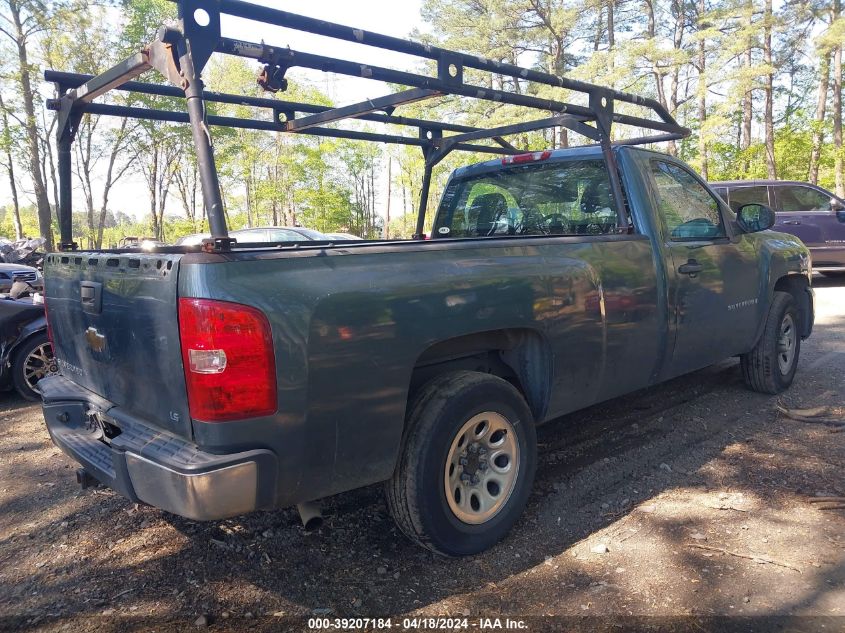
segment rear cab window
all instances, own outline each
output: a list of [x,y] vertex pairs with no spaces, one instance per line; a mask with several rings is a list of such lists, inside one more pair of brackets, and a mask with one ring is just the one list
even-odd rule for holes
[[432,232],[432,238],[463,238],[556,235],[599,235],[613,232],[617,226],[617,216],[612,200],[609,180],[604,161],[600,160],[569,160],[543,164],[520,165],[452,180],[443,195]]

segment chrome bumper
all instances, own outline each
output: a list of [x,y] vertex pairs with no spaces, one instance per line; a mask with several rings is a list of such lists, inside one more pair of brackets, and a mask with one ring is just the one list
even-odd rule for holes
[[[103,400],[61,376],[45,378],[39,385],[42,391],[45,420],[53,442],[99,481],[134,501],[142,502],[193,520],[216,520],[274,506],[277,465],[275,454],[265,448],[221,455],[204,452],[187,441],[149,426],[134,418],[116,414],[115,408],[104,406]],[[98,419],[106,421],[121,431],[109,439],[105,438]]]

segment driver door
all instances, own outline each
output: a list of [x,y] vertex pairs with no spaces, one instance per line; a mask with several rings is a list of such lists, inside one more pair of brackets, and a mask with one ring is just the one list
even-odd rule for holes
[[684,165],[667,158],[652,160],[650,173],[663,231],[664,254],[667,274],[670,331],[675,335],[668,374],[673,376],[696,370],[747,350],[753,342],[761,308],[758,304],[759,275],[758,260],[754,243],[743,235],[732,235],[723,215],[724,207],[696,175]]

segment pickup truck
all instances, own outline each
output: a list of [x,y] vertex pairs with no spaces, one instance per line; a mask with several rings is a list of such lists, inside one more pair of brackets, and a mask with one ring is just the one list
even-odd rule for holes
[[[198,521],[297,505],[304,522],[321,498],[384,481],[388,505],[401,531],[420,544],[444,555],[481,552],[503,538],[518,519],[530,494],[537,458],[535,427],[563,415],[738,355],[746,385],[763,393],[778,394],[793,382],[802,341],[812,330],[814,314],[809,251],[793,236],[771,232],[775,214],[766,205],[744,205],[735,214],[683,161],[641,146],[690,135],[658,101],[630,93],[236,0],[218,3],[177,0],[180,21],[162,28],[151,45],[95,77],[47,71],[60,97],[47,103],[57,114],[60,250],[46,257],[46,307],[60,374],[39,381],[46,424],[54,442],[83,466],[77,474],[83,484],[99,481],[131,499]],[[414,240],[238,242],[228,230],[209,131],[213,125],[418,146],[425,160]],[[73,135],[84,113],[190,123],[210,232],[200,245],[82,252],[72,240],[72,149]],[[212,53],[250,58],[264,65],[257,82],[271,93],[285,90],[287,69],[302,66],[411,88],[342,107],[205,91],[200,74]],[[221,13],[421,58],[437,75],[422,75],[220,36]],[[542,118],[490,128],[399,116],[396,107],[445,95],[503,103]],[[424,232],[433,167],[452,150],[497,154],[500,158],[455,170],[445,188],[426,240]],[[551,151],[525,151],[505,140],[531,131],[566,128],[596,144]],[[185,99],[186,112],[94,103],[97,96],[113,89]],[[416,132],[384,134],[330,124],[352,118]],[[207,113],[206,101],[259,110],[252,119]],[[611,125],[623,125],[659,133],[614,142]],[[548,86],[547,94],[581,94],[582,104],[539,97],[531,84]],[[172,85],[129,81],[154,68]],[[468,82],[484,73],[491,74],[485,88]]]
[[519,516],[530,492],[537,456],[535,425],[737,355],[748,387],[775,394],[793,382],[801,344],[814,324],[808,251],[795,237],[766,230],[774,220],[768,208],[750,204],[735,215],[689,167],[671,156],[630,146],[615,149],[634,229],[629,234],[614,234],[606,166],[599,148],[560,150],[491,161],[456,170],[445,189],[429,241],[326,244],[302,242],[297,247],[244,249],[224,253],[53,253],[46,260],[48,318],[62,375],[41,380],[45,418],[53,440],[99,481],[129,497],[193,519],[213,519],[291,505],[386,481],[388,504],[401,529],[428,548],[454,556],[481,551],[502,538]]

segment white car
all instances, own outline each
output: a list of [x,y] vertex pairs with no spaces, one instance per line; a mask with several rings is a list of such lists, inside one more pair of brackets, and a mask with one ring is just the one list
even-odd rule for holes
[[198,233],[180,237],[175,243],[176,246],[193,246],[200,245],[204,239],[207,239],[211,237],[210,233]]
[[7,263],[0,263],[0,292],[9,292],[15,279],[19,279],[25,281],[38,290],[43,290],[43,278],[40,272],[34,267],[19,264]]

